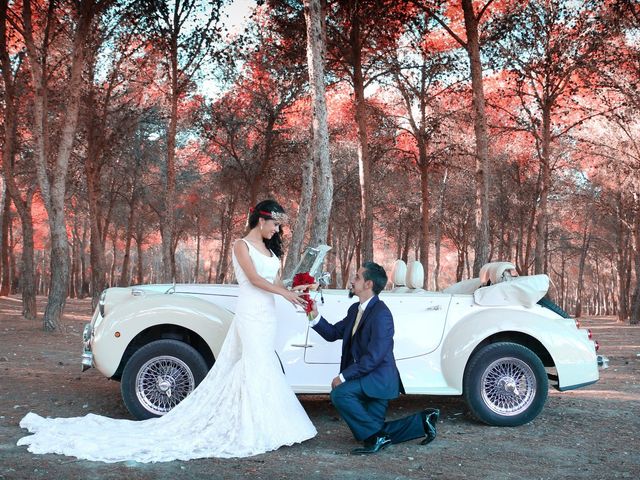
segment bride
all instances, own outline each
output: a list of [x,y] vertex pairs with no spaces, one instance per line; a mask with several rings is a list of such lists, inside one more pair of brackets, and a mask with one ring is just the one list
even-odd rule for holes
[[233,265],[239,285],[239,295],[235,316],[214,366],[198,387],[178,405],[164,416],[142,421],[109,418],[93,414],[72,418],[44,418],[29,412],[19,424],[34,434],[20,439],[17,445],[28,445],[28,451],[35,453],[57,453],[94,461],[113,462],[125,461],[156,462],[212,457],[247,457],[304,441],[315,436],[317,432],[285,379],[275,352],[276,319],[274,295],[281,295],[295,306],[304,306],[304,301],[297,293],[285,289],[278,276],[282,251],[280,224],[286,220],[283,208],[274,200],[265,200],[251,209],[248,234],[235,242],[233,250]]

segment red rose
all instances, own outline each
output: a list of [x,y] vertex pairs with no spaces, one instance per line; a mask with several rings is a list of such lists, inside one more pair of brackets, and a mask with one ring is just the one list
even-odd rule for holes
[[313,301],[307,293],[306,297],[307,303],[305,307],[305,312],[309,317],[309,315],[312,311],[313,310],[314,300]]
[[[294,276],[292,286],[295,287],[303,285],[311,285],[315,283],[315,279],[307,272],[303,272],[297,274]],[[305,313],[309,314],[312,310],[313,306],[313,301],[309,294],[309,288],[305,288],[301,296],[306,302]]]
[[315,281],[315,280],[313,276],[312,276],[307,272],[303,272],[295,275],[293,279],[293,287],[296,287],[302,285],[310,285],[316,282]]

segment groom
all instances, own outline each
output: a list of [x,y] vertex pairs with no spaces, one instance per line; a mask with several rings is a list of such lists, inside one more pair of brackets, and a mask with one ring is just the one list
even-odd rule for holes
[[352,450],[354,454],[374,454],[393,443],[399,443],[416,438],[425,437],[420,444],[426,445],[436,437],[436,425],[439,415],[439,409],[429,409],[398,420],[384,422],[389,399],[397,398],[402,387],[393,352],[394,325],[391,311],[377,296],[387,284],[387,275],[382,266],[368,261],[356,273],[349,296],[357,296],[360,302],[352,304],[345,318],[336,324],[331,324],[318,314],[317,307],[313,304],[311,326],[327,341],[343,340],[340,374],[332,380],[331,400],[357,440],[363,441],[363,447]]

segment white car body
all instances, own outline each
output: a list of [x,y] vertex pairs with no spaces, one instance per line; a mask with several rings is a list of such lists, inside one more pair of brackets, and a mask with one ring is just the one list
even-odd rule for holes
[[[406,394],[443,395],[464,395],[465,376],[472,354],[489,344],[497,342],[522,345],[539,357],[555,387],[562,391],[591,384],[600,379],[595,345],[586,329],[579,329],[573,319],[565,318],[538,304],[530,306],[511,304],[507,295],[501,295],[497,284],[484,290],[504,300],[505,305],[489,306],[479,304],[479,296],[472,294],[453,294],[406,289],[398,292],[384,291],[379,295],[393,313],[395,327],[394,354]],[[108,289],[85,331],[85,351],[82,365],[95,367],[106,377],[119,379],[128,360],[141,345],[156,338],[178,338],[186,331],[190,340],[200,336],[216,359],[231,322],[237,301],[238,286],[233,285],[154,285]],[[338,373],[342,342],[326,342],[310,326],[304,314],[278,295],[277,302],[278,328],[276,350],[289,383],[296,393],[329,393],[331,381]],[[325,289],[321,292],[325,303],[319,302],[319,311],[328,321],[334,323],[344,318],[348,308],[356,299],[349,299],[346,290]],[[487,423],[501,424],[483,417]],[[168,336],[162,336],[163,331],[173,332]],[[528,277],[520,277],[524,286]]]

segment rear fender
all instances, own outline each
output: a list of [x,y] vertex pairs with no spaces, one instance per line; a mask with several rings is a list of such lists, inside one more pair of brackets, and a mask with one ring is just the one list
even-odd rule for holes
[[499,333],[504,340],[507,332],[514,332],[514,337],[526,335],[536,339],[549,354],[557,370],[559,387],[589,383],[598,379],[597,363],[593,343],[587,339],[572,325],[560,320],[546,317],[535,312],[536,307],[529,309],[522,307],[498,309],[481,307],[480,311],[468,315],[456,322],[446,335],[441,351],[441,364],[448,366],[443,372],[447,385],[462,393],[465,368],[473,351],[486,339]]

